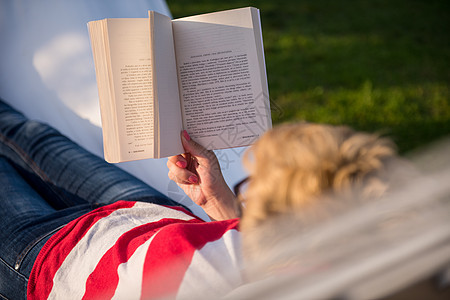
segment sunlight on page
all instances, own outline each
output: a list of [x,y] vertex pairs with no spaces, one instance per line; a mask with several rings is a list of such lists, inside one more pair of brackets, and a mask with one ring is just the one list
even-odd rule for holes
[[[44,83],[48,89],[54,91],[65,104],[80,116],[87,119],[95,125],[101,126],[97,89],[93,72],[92,56],[87,37],[78,33],[67,33],[55,37],[36,51],[33,57],[33,65]],[[70,76],[60,76],[62,70]]]

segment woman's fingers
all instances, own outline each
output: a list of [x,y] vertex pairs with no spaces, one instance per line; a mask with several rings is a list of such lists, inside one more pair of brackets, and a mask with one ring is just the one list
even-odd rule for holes
[[169,170],[169,178],[179,184],[198,184],[201,180],[199,174],[199,164],[203,173],[208,179],[213,172],[215,172],[215,167],[219,164],[213,151],[209,151],[202,146],[191,139],[185,130],[181,132],[182,142],[186,153],[169,157],[167,163]]
[[[184,184],[194,184],[199,182],[198,176],[194,173],[187,169],[186,168],[186,162],[182,160],[176,159],[172,157],[168,160],[167,164],[169,171],[168,175],[170,179],[177,183]],[[184,162],[185,163],[184,167],[180,167],[180,162]]]
[[168,160],[167,166],[169,166],[169,162],[173,163],[174,164],[180,168],[186,168],[187,166],[187,162],[186,158],[183,155],[179,154],[181,155],[177,155],[169,157]]

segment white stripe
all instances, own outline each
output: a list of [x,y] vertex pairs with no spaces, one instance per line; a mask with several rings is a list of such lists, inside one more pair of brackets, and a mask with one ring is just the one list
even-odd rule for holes
[[150,245],[156,234],[148,240],[143,244],[139,246],[127,262],[120,264],[118,269],[119,281],[117,288],[114,295],[112,299],[141,299],[141,293],[143,277],[143,269],[146,256]]
[[115,211],[108,216],[103,218],[93,225],[81,240],[75,246],[66,258],[61,266],[56,273],[53,279],[53,287],[48,299],[81,299],[85,292],[85,286],[87,279],[103,256],[116,242],[118,238],[128,231],[143,224],[159,221],[164,218],[171,218],[183,220],[189,220],[193,218],[185,213],[158,205],[140,202],[137,202],[133,207],[120,209]]
[[219,240],[212,242],[206,244],[202,249],[195,251],[190,265],[185,274],[177,294],[177,299],[214,299],[220,296],[224,296],[243,282],[242,275],[242,265],[241,248],[240,233],[236,230],[229,230]]

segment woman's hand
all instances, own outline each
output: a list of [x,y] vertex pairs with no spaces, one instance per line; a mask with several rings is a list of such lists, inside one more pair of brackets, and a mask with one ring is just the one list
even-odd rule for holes
[[185,154],[169,157],[167,164],[169,171],[168,175],[170,179],[177,183],[193,201],[205,210],[212,220],[222,220],[240,217],[240,206],[235,196],[226,183],[221,172],[219,163],[217,158],[213,151],[206,150],[204,147],[198,144],[191,139],[186,131],[183,131],[181,137],[183,146],[186,152]]

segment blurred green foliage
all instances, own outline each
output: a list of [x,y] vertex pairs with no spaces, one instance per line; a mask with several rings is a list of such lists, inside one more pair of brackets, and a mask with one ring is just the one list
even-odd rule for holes
[[166,0],[174,18],[240,7],[253,6],[261,9],[261,16],[270,96],[272,101],[274,123],[301,120],[334,124],[346,124],[363,131],[380,132],[391,137],[398,144],[400,152],[407,152],[450,133],[450,0],[348,0],[256,1]]

